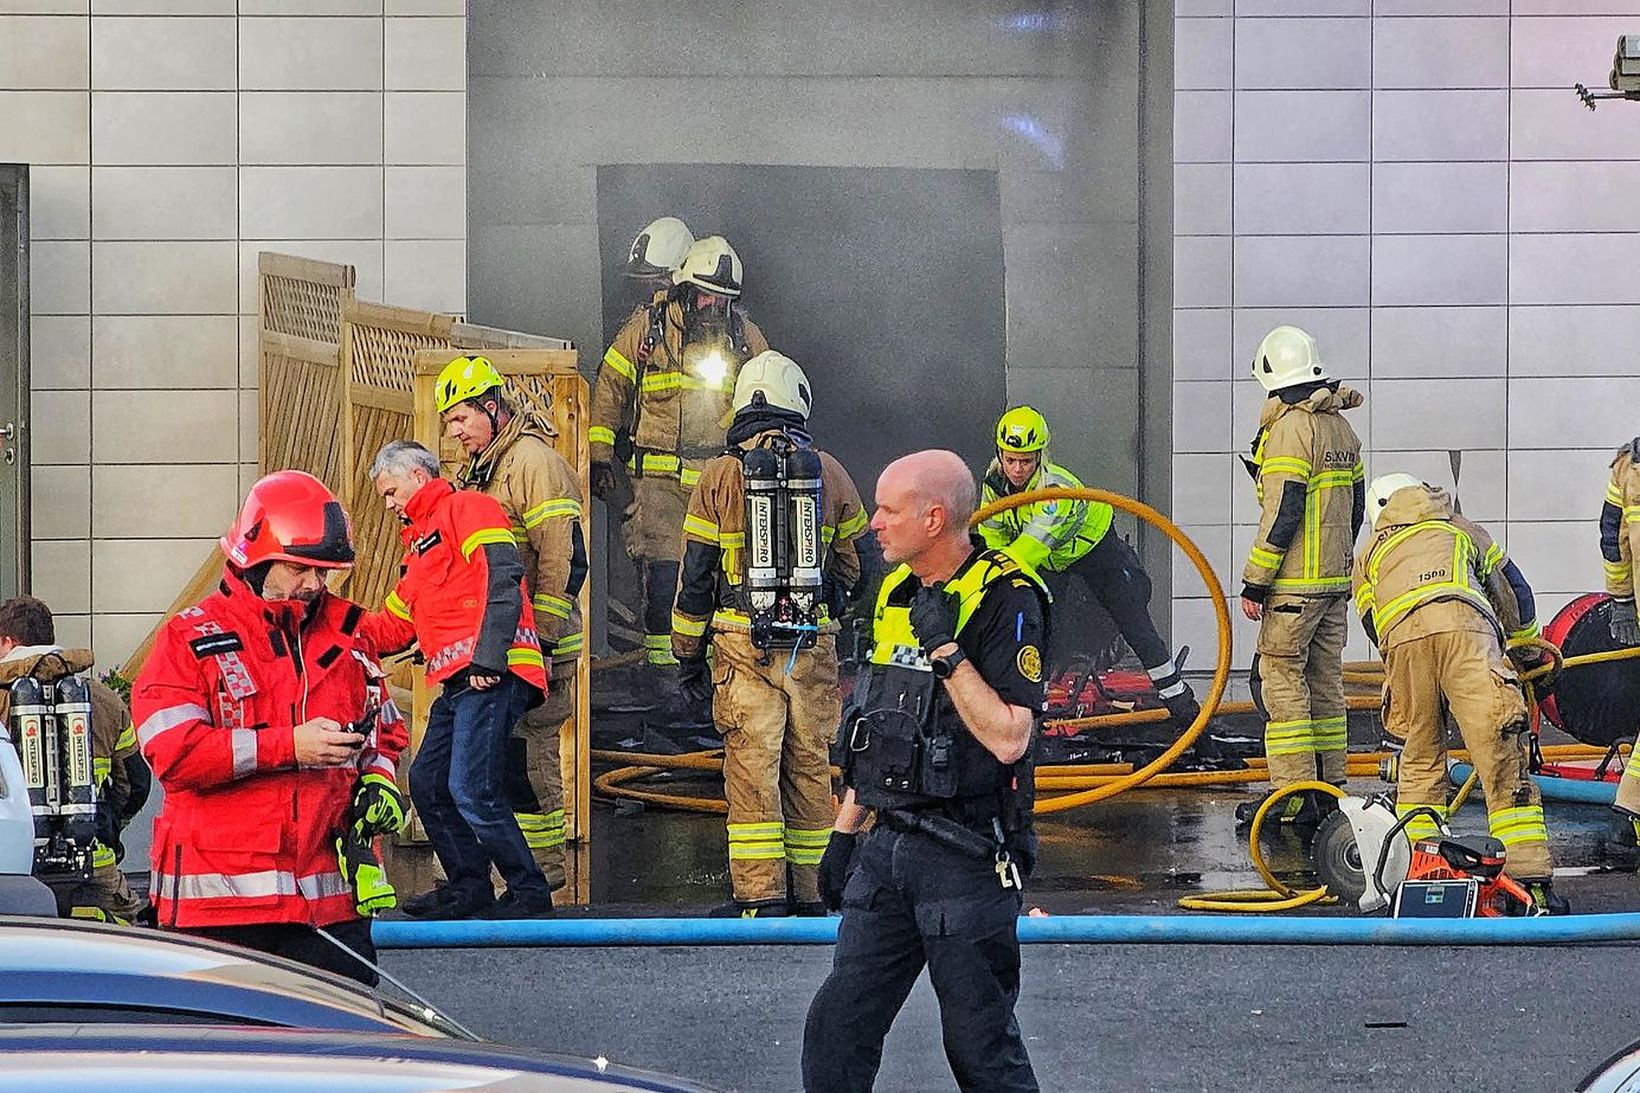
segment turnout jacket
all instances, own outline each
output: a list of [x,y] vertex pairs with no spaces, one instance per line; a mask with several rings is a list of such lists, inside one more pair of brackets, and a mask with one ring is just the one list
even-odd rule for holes
[[1356,559],[1353,576],[1355,602],[1365,630],[1383,652],[1405,642],[1436,633],[1472,631],[1511,638],[1536,636],[1538,630],[1532,591],[1516,566],[1482,528],[1456,513],[1446,490],[1428,486],[1398,490],[1389,500],[1376,521],[1375,531]]
[[1640,436],[1618,451],[1611,464],[1611,473],[1600,518],[1600,546],[1605,569],[1606,591],[1615,598],[1630,599],[1635,596],[1635,568],[1640,557]]
[[[335,844],[360,775],[370,773],[396,778],[396,762],[408,740],[405,723],[389,698],[374,644],[361,628],[363,608],[326,592],[310,608],[298,601],[266,602],[230,570],[215,593],[166,622],[132,690],[139,746],[166,794],[154,827],[151,895],[161,926],[198,927],[268,923],[330,924],[356,917],[354,894],[339,869]],[[324,715],[346,726],[374,707],[379,713],[354,766],[302,769],[296,764],[293,729],[308,720]]]
[[[1113,507],[1103,502],[1060,499],[1015,507],[991,516],[980,524],[978,530],[988,548],[1002,550],[1030,569],[1060,573],[1095,547],[1109,531],[1113,517]],[[1048,461],[1045,450],[1034,475],[1023,487],[1015,489],[994,459],[982,481],[982,507],[1004,496],[1055,487],[1081,488],[1084,484],[1067,469]]]
[[586,578],[588,567],[580,486],[573,468],[553,446],[554,429],[523,413],[517,413],[482,452],[470,460],[460,476],[460,487],[476,489],[499,502],[510,518],[512,534],[522,563],[536,630],[543,652],[554,662],[574,661],[585,645],[578,597]]
[[1259,529],[1244,570],[1242,596],[1260,602],[1273,592],[1309,595],[1341,594],[1349,592],[1352,550],[1365,515],[1365,485],[1359,438],[1341,414],[1363,404],[1363,397],[1351,388],[1321,386],[1297,401],[1287,402],[1277,391],[1264,403],[1250,458],[1243,458],[1254,479],[1261,510]]
[[721,376],[703,375],[696,365],[712,349],[699,341],[686,342],[683,306],[659,293],[653,302],[635,311],[606,352],[595,378],[589,432],[591,461],[613,462],[617,435],[629,437],[635,449],[628,468],[636,475],[679,479],[684,487],[694,486],[705,461],[721,451],[724,441],[723,417],[728,411],[740,364],[770,347],[761,329],[743,314],[738,301],[730,303],[729,322],[718,350],[728,365]]
[[362,628],[383,651],[392,654],[419,642],[429,683],[442,683],[471,669],[486,674],[514,673],[541,692],[546,690],[545,663],[536,633],[510,518],[496,500],[472,490],[457,491],[449,481],[435,477],[422,486],[405,507],[403,575],[387,597],[385,609],[365,617]]
[[[741,456],[730,453],[709,460],[692,492],[683,528],[685,551],[672,620],[672,646],[679,660],[700,657],[708,628],[750,633],[751,624],[740,596],[744,581],[745,495]],[[868,517],[854,483],[842,465],[827,452],[818,451],[821,464],[821,536],[826,593],[817,613],[823,633],[836,630],[829,607],[840,603],[861,577],[861,562],[855,542],[867,529]],[[738,446],[741,451],[773,444],[786,435],[780,428],[761,431]]]

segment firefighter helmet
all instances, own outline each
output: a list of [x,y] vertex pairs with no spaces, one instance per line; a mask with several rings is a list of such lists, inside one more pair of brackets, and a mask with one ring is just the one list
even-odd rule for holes
[[1425,484],[1419,479],[1407,473],[1392,473],[1375,477],[1368,487],[1366,505],[1369,522],[1376,524],[1377,519],[1394,494],[1403,489],[1411,487],[1421,487]]
[[688,250],[681,263],[671,276],[675,285],[692,284],[715,295],[732,298],[740,296],[742,289],[742,263],[737,253],[724,237],[714,235],[697,240]]
[[505,379],[487,358],[482,356],[462,356],[454,359],[442,370],[435,384],[436,408],[441,415],[462,402],[479,398],[489,391],[504,388]]
[[736,413],[753,406],[760,405],[797,414],[806,422],[812,409],[812,389],[803,370],[796,362],[774,350],[767,350],[754,357],[741,368],[736,381],[732,399],[732,410]]
[[243,570],[272,560],[328,568],[344,568],[352,565],[355,558],[349,519],[337,497],[317,478],[300,470],[282,470],[260,478],[251,488],[234,523],[219,542],[231,565]]
[[633,240],[629,252],[626,276],[636,278],[653,278],[669,275],[678,268],[695,239],[690,229],[680,218],[667,216],[656,219],[643,228]]
[[1330,380],[1315,338],[1297,326],[1281,325],[1272,329],[1261,342],[1252,363],[1252,374],[1268,392],[1272,392],[1298,384]]
[[1001,451],[1019,454],[1043,451],[1047,447],[1050,437],[1049,429],[1044,416],[1032,406],[1022,405],[1008,410],[999,420],[996,427],[996,446]]

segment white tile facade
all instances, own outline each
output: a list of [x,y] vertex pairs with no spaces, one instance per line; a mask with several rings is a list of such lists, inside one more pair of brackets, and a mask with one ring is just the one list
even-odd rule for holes
[[65,640],[93,642],[105,664],[123,660],[194,570],[232,514],[256,455],[255,261],[262,248],[356,263],[362,297],[459,312],[465,308],[465,17],[462,3],[388,0],[0,0],[0,161],[31,164],[34,590],[55,607]]
[[[1632,275],[1640,239],[1640,117],[1629,103],[1607,103],[1591,115],[1567,90],[1575,81],[1602,87],[1618,33],[1640,31],[1640,4],[1544,0],[1193,0],[1176,8],[1176,134],[1174,456],[1174,512],[1215,560],[1230,542],[1224,583],[1234,593],[1256,518],[1250,482],[1234,464],[1249,442],[1260,393],[1245,369],[1264,331],[1287,320],[1312,329],[1336,373],[1363,390],[1368,406],[1351,417],[1367,445],[1368,475],[1404,470],[1455,488],[1467,514],[1486,523],[1505,543],[1539,593],[1544,618],[1576,593],[1601,587],[1596,525],[1610,453],[1640,431],[1640,373],[1632,349],[1640,335],[1640,283]],[[1175,641],[1211,645],[1211,614],[1193,577],[1175,584]],[[1237,632],[1237,667],[1250,657],[1250,633]],[[1366,656],[1364,637],[1352,623],[1351,656]]]

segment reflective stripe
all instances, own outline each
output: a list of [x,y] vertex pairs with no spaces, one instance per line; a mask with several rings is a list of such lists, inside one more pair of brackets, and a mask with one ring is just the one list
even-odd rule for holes
[[93,868],[103,868],[117,864],[116,851],[98,842],[93,845],[92,862]]
[[138,745],[138,739],[134,726],[128,724],[122,731],[115,744],[115,751],[123,751],[135,749]]
[[1274,588],[1301,587],[1312,589],[1348,589],[1352,580],[1349,576],[1325,578],[1314,577],[1308,578],[1277,578],[1271,583]]
[[470,559],[472,555],[480,546],[488,544],[501,544],[516,545],[510,529],[487,528],[475,532],[464,541],[461,548],[461,552],[464,558]]
[[572,600],[550,594],[542,593],[535,595],[532,599],[532,605],[533,609],[561,619],[569,619],[576,605]]
[[1339,750],[1347,749],[1348,741],[1347,716],[1314,721],[1313,735],[1316,751]]
[[[1439,824],[1425,812],[1407,821],[1404,830],[1409,839],[1414,839],[1434,837],[1440,834]],[[1432,809],[1444,819],[1448,818],[1450,814],[1447,806],[1434,804],[1404,803],[1397,801],[1396,812],[1398,817],[1404,817],[1417,810]]]
[[556,517],[565,517],[580,518],[584,514],[580,502],[571,498],[560,498],[541,503],[525,512],[522,518],[525,529],[536,527],[546,520]]
[[396,782],[396,766],[394,762],[378,752],[366,761],[363,770],[372,773],[379,773],[391,781]]
[[1410,525],[1394,533],[1373,549],[1367,565],[1365,583],[1376,586],[1382,561],[1395,547],[1413,535],[1428,531],[1439,531],[1453,536],[1453,550],[1449,580],[1432,582],[1414,588],[1373,609],[1373,621],[1381,643],[1390,626],[1424,602],[1444,598],[1456,598],[1469,602],[1489,618],[1494,617],[1490,602],[1468,579],[1475,569],[1470,563],[1474,557],[1476,545],[1469,535],[1455,525],[1445,521],[1429,520]]
[[1529,625],[1513,632],[1509,636],[1510,640],[1525,640],[1539,637],[1541,633],[1541,627],[1535,620]]
[[203,706],[187,703],[160,709],[149,716],[137,730],[137,736],[145,749],[158,737],[166,731],[193,721],[202,721],[210,724],[210,713]]
[[649,476],[677,477],[682,485],[692,487],[700,481],[701,470],[685,467],[681,458],[675,454],[649,452],[643,455],[641,463],[642,474]]
[[542,652],[538,648],[514,647],[507,651],[507,663],[509,667],[524,665],[531,665],[544,668],[544,660]]
[[1260,547],[1254,546],[1250,552],[1250,561],[1256,567],[1273,570],[1278,569],[1282,563],[1283,554]]
[[727,375],[715,383],[694,374],[675,371],[645,373],[641,381],[640,387],[643,393],[653,393],[679,389],[688,390],[732,393],[735,381]]
[[513,813],[526,842],[531,849],[551,849],[562,846],[566,840],[566,829],[565,810],[559,809],[546,814],[532,813]]
[[615,433],[613,429],[603,426],[591,426],[588,431],[588,439],[590,444],[603,444],[613,447],[615,440]]
[[837,526],[837,536],[846,539],[855,537],[864,532],[868,525],[869,518],[865,510],[861,509],[853,515],[840,522]]
[[784,831],[785,858],[793,864],[809,866],[818,865],[830,839],[831,829],[798,829],[787,826]]
[[396,591],[389,591],[385,601],[385,608],[391,614],[405,621],[411,621],[411,614],[408,606]]
[[257,733],[252,729],[233,729],[231,733],[232,775],[235,778],[245,777],[256,772],[258,766],[257,759]]
[[603,362],[613,368],[630,382],[636,383],[637,379],[636,369],[632,363],[612,345],[604,355]]
[[1312,475],[1313,467],[1311,463],[1298,457],[1279,456],[1266,459],[1260,465],[1261,478],[1263,474],[1288,474],[1307,479]]
[[693,619],[674,611],[672,615],[672,629],[674,633],[689,637],[703,637],[707,627],[706,620]]
[[291,871],[269,870],[252,873],[227,875],[218,873],[185,874],[178,877],[162,874],[158,879],[159,895],[167,899],[212,899],[261,898],[301,895],[309,901],[351,894],[351,886],[339,872],[327,872],[297,878]]
[[552,653],[555,658],[569,657],[580,653],[584,646],[584,631],[576,631],[570,634],[560,635],[553,645]]
[[1314,754],[1317,749],[1315,734],[1316,722],[1309,720],[1267,723],[1265,731],[1265,753],[1267,758],[1281,756]]
[[708,543],[717,544],[720,540],[720,526],[712,521],[693,514],[686,514],[683,523],[683,530],[686,535],[692,535]]
[[1542,805],[1535,805],[1500,809],[1488,813],[1488,824],[1490,833],[1507,847],[1536,842],[1547,842],[1548,838]]
[[778,821],[769,823],[727,824],[729,860],[783,860],[786,856],[784,841],[784,825]]
[[1621,508],[1624,500],[1623,492],[1619,484],[1615,481],[1609,481],[1606,491],[1605,500],[1617,507]]

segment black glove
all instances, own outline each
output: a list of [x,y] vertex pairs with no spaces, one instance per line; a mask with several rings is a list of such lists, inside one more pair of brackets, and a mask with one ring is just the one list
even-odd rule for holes
[[921,587],[910,604],[909,615],[912,628],[925,652],[930,652],[944,645],[955,641],[957,609],[955,595],[940,589]]
[[603,500],[615,489],[616,480],[613,468],[610,463],[602,461],[593,461],[590,467],[589,482],[591,491],[596,498]]
[[842,908],[844,891],[850,874],[857,843],[857,835],[833,830],[818,867],[818,886],[821,901],[828,910],[836,911]]
[[115,851],[117,859],[123,855],[123,848],[120,843],[119,830],[112,805],[105,799],[101,799],[97,802],[95,817],[95,836],[98,842],[109,849]]
[[1640,618],[1637,614],[1636,600],[1632,599],[1613,599],[1609,625],[1610,633],[1614,641],[1625,647],[1640,645]]
[[713,687],[709,665],[704,657],[680,660],[678,678],[680,691],[684,698],[695,705],[701,705],[711,702]]

